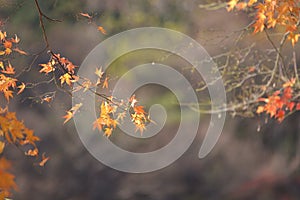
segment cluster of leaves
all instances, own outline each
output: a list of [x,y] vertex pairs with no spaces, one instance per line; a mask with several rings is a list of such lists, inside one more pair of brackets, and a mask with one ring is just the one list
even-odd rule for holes
[[1,176],[0,183],[0,198],[1,200],[11,195],[11,190],[14,189],[16,190],[17,188],[16,184],[14,180],[15,176],[8,171],[11,169],[11,164],[8,160],[3,157],[1,157],[0,160],[0,178]]
[[[14,145],[21,149],[26,156],[34,157],[38,158],[39,154],[39,150],[36,144],[36,142],[40,140],[39,137],[35,136],[34,131],[30,129],[25,126],[23,121],[18,120],[15,112],[10,112],[7,106],[3,108],[0,107],[0,178],[0,199],[3,199],[11,194],[11,189],[16,189],[16,185],[14,180],[14,176],[9,171],[11,168],[11,164],[3,155],[4,150],[8,144]],[[8,38],[7,33],[0,30],[0,37],[1,41],[0,46],[1,49],[0,54],[0,91],[4,96],[8,104],[10,99],[14,97],[15,92],[18,94],[22,93],[26,87],[26,84],[18,80],[15,70],[11,63],[11,58],[13,53],[19,53],[17,54],[28,55],[25,51],[18,49],[17,44],[21,41],[15,34],[15,37]],[[44,166],[49,158],[43,153],[41,162],[37,163],[40,166]]]
[[299,111],[300,109],[300,103],[298,102],[293,101],[292,96],[293,98],[293,86],[295,83],[295,79],[293,79],[283,84],[281,91],[280,89],[276,91],[271,95],[266,98],[259,98],[259,101],[263,103],[264,105],[259,105],[256,112],[259,114],[262,113],[270,114],[268,115],[272,118],[273,117],[279,121],[281,123],[288,113],[292,113],[294,111]]
[[150,117],[144,110],[144,107],[142,106],[137,105],[137,101],[138,102],[135,97],[135,95],[133,95],[129,100],[131,110],[130,108],[130,111],[132,120],[136,127],[136,130],[138,130],[142,133],[145,129],[146,128],[145,125],[150,122],[151,122]]
[[76,66],[70,61],[66,58],[61,56],[60,54],[56,54],[52,52],[50,52],[51,54],[50,60],[49,62],[44,64],[40,64],[41,68],[42,67],[39,72],[43,73],[48,74],[55,71],[55,69],[58,69],[64,74],[59,77],[59,78],[61,85],[66,84],[69,86],[72,86],[72,83],[76,82],[78,79],[78,78],[75,74],[75,73],[74,69],[78,66]]
[[26,52],[25,52],[21,50],[17,47],[16,46],[20,41],[16,34],[14,38],[7,38],[7,33],[0,30],[0,67],[1,71],[0,76],[0,92],[4,95],[8,102],[10,100],[9,99],[13,97],[13,94],[14,90],[18,88],[20,90],[16,93],[19,94],[25,89],[25,84],[21,82],[19,82],[19,84],[17,79],[12,76],[15,75],[15,70],[13,66],[11,64],[9,57],[12,53],[13,51],[21,54],[26,55]]
[[[96,128],[99,130],[103,131],[105,136],[109,137],[112,133],[112,132],[116,127],[116,125],[120,123],[118,122],[123,121],[123,120],[127,113],[129,113],[132,121],[136,127],[136,131],[140,131],[141,134],[146,129],[146,125],[150,122],[151,122],[150,118],[145,111],[143,106],[137,105],[137,100],[134,94],[129,100],[125,108],[122,108],[123,102],[119,103],[118,104],[115,100],[114,102],[112,97],[110,97],[110,101],[104,101],[101,103],[100,110],[100,116],[96,120],[94,123],[94,129]],[[123,111],[121,112],[117,112],[118,109]],[[118,117],[114,117],[115,114]]]
[[117,108],[117,106],[112,105],[112,103],[105,101],[104,100],[101,104],[100,109],[100,116],[96,120],[94,123],[94,129],[96,128],[99,130],[104,132],[104,136],[105,134],[108,138],[112,133],[113,129],[115,129],[117,124],[118,123],[116,119],[113,118],[113,114],[116,112]]
[[[246,1],[238,0],[230,0],[227,4],[227,10],[231,11],[234,9],[248,11],[255,14],[253,21],[244,29],[252,28],[252,32],[255,34],[264,31],[268,40],[274,49],[272,55],[276,55],[273,60],[268,52],[259,55],[252,47],[248,49],[246,55],[250,55],[250,51],[254,53],[252,60],[253,67],[251,67],[246,75],[239,84],[241,88],[246,88],[246,85],[250,83],[249,87],[249,91],[257,91],[250,93],[249,98],[250,97],[247,104],[249,108],[251,103],[256,108],[251,110],[258,114],[265,113],[271,118],[275,118],[278,122],[282,122],[287,116],[300,109],[299,98],[299,79],[295,45],[298,41],[299,36],[300,10],[300,5],[298,0],[267,0],[263,1],[253,0]],[[268,29],[272,29],[278,27],[278,31],[283,34],[278,47],[267,30]],[[283,46],[286,40],[289,40],[292,45],[293,49],[292,61],[290,58],[283,56]],[[244,56],[239,59],[236,59],[238,63],[245,62],[247,56]],[[242,100],[245,101],[245,96]],[[242,89],[241,91],[247,91]]]
[[[38,157],[39,153],[39,150],[36,145],[36,142],[40,140],[39,137],[35,136],[33,130],[29,129],[24,125],[23,121],[19,121],[16,117],[16,113],[8,111],[7,107],[5,108],[0,108],[0,151],[0,199],[3,199],[11,194],[11,189],[16,189],[16,185],[14,179],[14,175],[13,175],[7,171],[10,170],[11,166],[10,162],[3,157],[3,153],[4,149],[7,144],[11,144],[15,145],[22,150],[23,150],[25,155],[32,157]],[[47,161],[50,158],[45,156],[43,152],[42,159],[38,164],[40,166],[44,166]]]
[[106,31],[103,26],[100,26],[93,22],[93,18],[90,14],[86,13],[82,13],[82,12],[78,14],[88,19],[88,21],[90,24],[94,24],[97,28],[97,30],[101,32],[101,33],[105,35],[106,33],[107,35]]
[[239,10],[245,10],[254,7],[256,12],[255,21],[253,24],[254,29],[254,33],[262,32],[266,28],[273,28],[277,25],[283,26],[288,34],[288,38],[292,43],[293,47],[297,41],[300,35],[297,28],[299,25],[299,17],[300,12],[299,1],[295,0],[267,0],[263,1],[253,0],[249,0],[248,2],[237,0],[229,0],[227,10],[230,11],[235,8]]
[[[88,79],[76,75],[76,66],[71,61],[57,53],[53,53],[51,49],[47,52],[51,55],[48,62],[39,64],[40,68],[39,72],[48,76],[53,76],[55,81],[60,81],[59,88],[67,88],[66,92],[75,92],[80,90],[92,92],[103,98],[100,108],[100,116],[94,123],[94,127],[103,132],[106,137],[110,136],[117,125],[126,115],[126,111],[130,110],[129,114],[132,119],[132,121],[141,132],[145,129],[145,125],[150,120],[142,106],[137,106],[137,101],[134,95],[125,106],[124,100],[118,101],[113,98],[97,92],[97,88],[107,89],[109,86],[108,81],[109,77],[107,77],[101,67],[94,70],[98,80],[94,83]],[[16,189],[16,185],[14,181],[14,176],[9,172],[11,165],[3,156],[3,150],[7,144],[12,144],[23,150],[26,156],[35,157],[39,157],[39,150],[35,142],[40,141],[39,137],[35,136],[33,130],[29,129],[24,125],[23,121],[19,121],[16,116],[16,113],[8,111],[8,107],[0,108],[0,178],[0,199],[10,196],[12,189]],[[0,54],[0,91],[4,96],[8,104],[10,99],[14,98],[14,93],[21,94],[30,83],[24,83],[18,80],[15,68],[11,65],[10,56],[15,52],[24,55],[28,54],[24,51],[20,50],[16,45],[21,41],[16,35],[14,38],[7,38],[7,33],[0,31],[1,41],[1,48],[3,47],[3,51],[1,50]],[[69,121],[81,107],[83,103],[79,103],[72,107],[63,118],[65,123]],[[49,159],[43,152],[41,160],[37,164],[42,167]],[[53,100],[54,96],[46,96],[41,101],[50,103]],[[116,114],[118,108],[124,111]],[[58,78],[55,74],[59,74]]]

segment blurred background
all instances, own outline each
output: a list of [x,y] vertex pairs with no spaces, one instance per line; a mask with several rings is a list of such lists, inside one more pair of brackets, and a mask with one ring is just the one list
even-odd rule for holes
[[[172,200],[229,199],[300,199],[299,147],[300,119],[299,113],[294,113],[280,124],[270,119],[266,125],[263,119],[258,117],[248,118],[228,115],[223,132],[217,144],[211,153],[203,159],[198,159],[198,152],[209,122],[210,115],[201,115],[199,132],[193,144],[181,158],[171,165],[158,171],[144,174],[133,174],[118,172],[102,164],[90,155],[81,143],[72,120],[64,126],[62,117],[71,106],[71,97],[66,93],[58,90],[54,84],[42,84],[37,87],[27,90],[20,96],[14,99],[10,109],[16,111],[18,115],[42,140],[38,144],[41,151],[46,152],[51,158],[43,169],[32,165],[35,161],[27,158],[14,147],[7,148],[6,155],[13,163],[14,172],[19,189],[14,195],[14,199],[67,199],[71,200],[92,199],[141,199],[145,200],[160,199]],[[40,2],[43,11],[49,17],[62,20],[63,22],[45,22],[50,45],[55,52],[59,52],[78,66],[95,46],[105,39],[120,32],[137,27],[154,26],[168,28],[179,31],[191,37],[200,43],[212,57],[222,54],[232,47],[238,31],[249,24],[251,20],[245,13],[227,13],[223,1],[201,0],[129,0],[125,1],[113,0],[49,0]],[[42,34],[39,24],[38,14],[33,1],[19,0],[0,0],[0,16],[4,23],[3,29],[10,34],[16,33],[21,39],[21,48],[32,54],[39,52],[44,46]],[[178,110],[175,97],[166,89],[155,86],[146,86],[137,90],[137,96],[141,100],[140,104],[148,106],[154,103],[160,103],[166,107],[168,115],[168,125],[156,136],[147,141],[136,140],[129,142],[130,138],[118,137],[121,133],[117,129],[112,138],[128,149],[144,152],[162,147],[170,141],[176,132],[178,117]],[[136,65],[145,62],[161,62],[175,67],[189,77],[196,88],[201,77],[194,77],[189,66],[173,57],[161,59],[164,54],[144,51],[131,54],[117,60],[109,69],[108,74],[115,77]],[[50,58],[45,54],[35,61],[30,72],[22,75],[19,80],[36,83],[50,78],[39,73],[39,63],[46,63]],[[268,43],[261,35],[254,36],[250,35],[243,45],[258,43],[259,48],[265,48]],[[83,17],[79,15],[80,12],[88,13],[94,17],[94,22],[105,29],[107,34],[103,35]],[[14,66],[20,69],[31,64],[33,57],[20,56],[14,60]],[[54,101],[48,103],[39,101],[41,96],[56,90]]]

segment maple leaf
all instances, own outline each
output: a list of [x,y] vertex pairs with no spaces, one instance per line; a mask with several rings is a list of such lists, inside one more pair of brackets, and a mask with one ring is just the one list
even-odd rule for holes
[[284,87],[282,88],[291,87],[295,84],[296,80],[297,79],[293,78],[292,79],[286,82],[281,86]]
[[66,112],[68,113],[64,116],[62,117],[66,120],[62,123],[66,124],[64,123],[68,122],[73,116],[73,112],[69,111]]
[[144,107],[142,106],[135,106],[134,109],[135,112],[139,114],[144,114],[147,112],[144,111]]
[[12,47],[12,42],[5,40],[5,42],[3,44],[4,47],[7,48],[11,49]]
[[284,89],[283,96],[283,97],[285,100],[286,101],[290,100],[292,97],[292,95],[293,91],[291,87],[287,87]]
[[7,100],[8,102],[10,98],[13,98],[13,91],[9,90],[3,90],[4,95]]
[[80,12],[79,14],[84,17],[89,18],[87,19],[92,19],[92,15],[91,17],[88,13],[84,13]]
[[42,102],[45,101],[49,103],[53,100],[53,96],[46,96],[42,98]]
[[108,137],[112,134],[112,130],[114,129],[110,128],[106,128],[104,134],[104,135]]
[[295,102],[290,102],[288,104],[287,102],[287,107],[291,112],[295,106]]
[[51,157],[47,157],[46,158],[45,153],[42,154],[42,159],[39,163],[39,166],[44,167],[46,163],[50,158]]
[[106,31],[102,26],[98,26],[98,28],[97,28],[102,34],[106,35]]
[[106,102],[102,102],[100,108],[100,117],[96,119],[96,120],[93,124],[93,129],[97,128],[98,130],[103,131],[104,131],[104,135],[109,136],[111,135],[114,128],[116,128],[116,127],[118,123],[113,117],[113,113],[117,112],[116,111],[116,108],[109,103],[105,101]]
[[74,113],[78,111],[78,110],[82,105],[82,103],[79,103],[77,104],[70,109],[70,110],[74,112]]
[[51,63],[49,62],[46,64],[38,64],[43,68],[38,72],[42,73],[43,72],[47,74],[54,71],[55,69]]
[[102,70],[102,67],[98,68],[100,69],[96,68],[95,74],[101,79],[104,73]]
[[292,32],[290,32],[288,36],[288,39],[291,40],[293,46],[295,46],[295,45],[298,41],[300,34],[295,34]]
[[77,66],[76,67],[73,63],[69,62],[68,63],[66,66],[66,67],[68,71],[69,72],[73,74],[74,74],[74,70]]
[[68,111],[67,110],[67,114],[64,116],[62,117],[65,119],[64,124],[70,120],[75,114],[82,105],[82,103],[78,103],[80,104],[77,104],[74,106]]
[[11,74],[11,75],[15,74],[14,68],[12,67],[10,63],[8,64],[10,65],[6,66],[5,70],[3,70],[0,72],[7,74]]
[[237,10],[242,10],[246,8],[247,7],[247,3],[245,2],[240,2],[235,5],[235,6]]
[[103,83],[102,89],[103,88],[108,88],[108,77],[106,77]]
[[6,36],[7,38],[7,33],[5,32],[0,31],[0,40],[5,40]]
[[277,107],[272,103],[267,104],[265,105],[265,109],[267,114],[270,114],[271,117],[275,116],[277,111]]
[[279,110],[276,115],[275,118],[278,118],[276,119],[280,122],[282,122],[285,116],[285,111],[283,110]]
[[40,141],[40,138],[34,135],[34,132],[31,130],[28,129],[24,130],[24,132],[26,136],[24,142],[23,140],[23,145],[29,143],[33,145],[34,146],[35,146],[35,142],[38,141]]
[[230,0],[227,4],[227,10],[228,12],[234,9],[234,8],[238,2],[240,0]]
[[97,129],[96,128],[100,131],[102,130],[102,120],[103,119],[99,118],[93,123],[93,130]]
[[129,102],[131,107],[134,107],[137,102],[138,102],[135,96],[136,95],[134,95],[130,97]]
[[23,92],[26,86],[23,82],[19,87],[18,85],[19,90],[17,94],[18,95]]
[[84,90],[82,91],[86,92],[92,85],[91,81],[89,80],[87,80],[83,82],[82,85],[84,88]]
[[15,184],[14,177],[15,179],[14,175],[13,175],[6,170],[9,170],[11,167],[11,163],[3,157],[1,157],[0,160],[0,188],[1,190],[0,197],[2,196],[3,198],[1,199],[4,199],[10,195],[10,190],[15,189],[17,189],[16,182]]
[[256,111],[257,114],[259,114],[265,111],[265,110],[264,106],[258,106],[257,110]]
[[11,54],[12,50],[10,48],[6,48],[5,51],[5,55],[7,55]]
[[1,155],[4,149],[5,145],[5,143],[4,142],[0,141],[0,153]]
[[123,121],[126,115],[126,112],[120,112],[122,113],[118,113],[117,118],[117,120],[119,120]]
[[72,76],[68,73],[66,73],[59,78],[61,81],[61,86],[64,82],[65,83],[70,86],[72,82]]
[[257,0],[249,0],[248,3],[248,5],[249,7],[253,5],[253,4],[257,2]]

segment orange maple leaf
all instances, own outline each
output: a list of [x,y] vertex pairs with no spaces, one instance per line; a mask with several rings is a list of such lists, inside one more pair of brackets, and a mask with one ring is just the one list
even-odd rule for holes
[[64,124],[70,120],[72,118],[82,105],[82,103],[78,103],[80,104],[77,104],[74,106],[68,111],[67,110],[67,114],[64,116],[62,117],[65,119]]
[[68,113],[64,116],[62,117],[65,119],[64,124],[70,120],[73,116],[73,112],[69,111],[66,112]]
[[11,42],[7,40],[5,40],[5,42],[3,44],[4,47],[7,48],[11,49],[12,45],[12,42]]
[[84,13],[80,12],[79,14],[84,17],[89,18],[87,19],[92,19],[92,15],[91,17],[88,13]]
[[15,74],[14,68],[12,67],[10,63],[8,64],[10,65],[6,66],[5,70],[2,70],[2,73],[8,74],[12,74],[10,75]]
[[39,166],[44,167],[44,166],[46,163],[50,158],[51,157],[47,157],[46,158],[45,153],[42,154],[42,159],[39,163]]
[[265,111],[265,110],[264,106],[258,106],[257,110],[256,111],[257,114],[259,114]]
[[3,90],[3,93],[5,97],[7,100],[8,102],[9,100],[9,99],[13,97],[13,91],[9,90]]
[[97,28],[101,33],[105,35],[106,34],[106,30],[101,26],[97,26],[99,27]]
[[47,64],[38,64],[43,68],[38,72],[42,73],[43,72],[47,74],[54,71],[55,69],[49,61]]

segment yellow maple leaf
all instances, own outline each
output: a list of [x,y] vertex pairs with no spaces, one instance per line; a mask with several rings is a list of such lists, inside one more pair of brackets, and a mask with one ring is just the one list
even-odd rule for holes
[[71,85],[72,81],[72,76],[68,73],[66,73],[59,78],[61,82],[61,85],[64,83],[68,84],[66,85]]
[[0,31],[0,40],[4,40],[7,36],[6,32],[4,32]]
[[112,130],[114,129],[110,128],[106,128],[104,134],[104,135],[108,137],[112,134]]
[[234,8],[238,2],[240,0],[230,0],[227,4],[227,10],[228,12],[234,9]]
[[22,84],[18,86],[19,90],[17,94],[18,95],[23,92],[26,86],[23,82]]
[[5,51],[6,56],[7,55],[11,54],[12,50],[10,48],[6,48]]
[[98,68],[100,69],[96,68],[95,74],[100,78],[102,78],[102,77],[104,73],[102,70],[102,67]]

